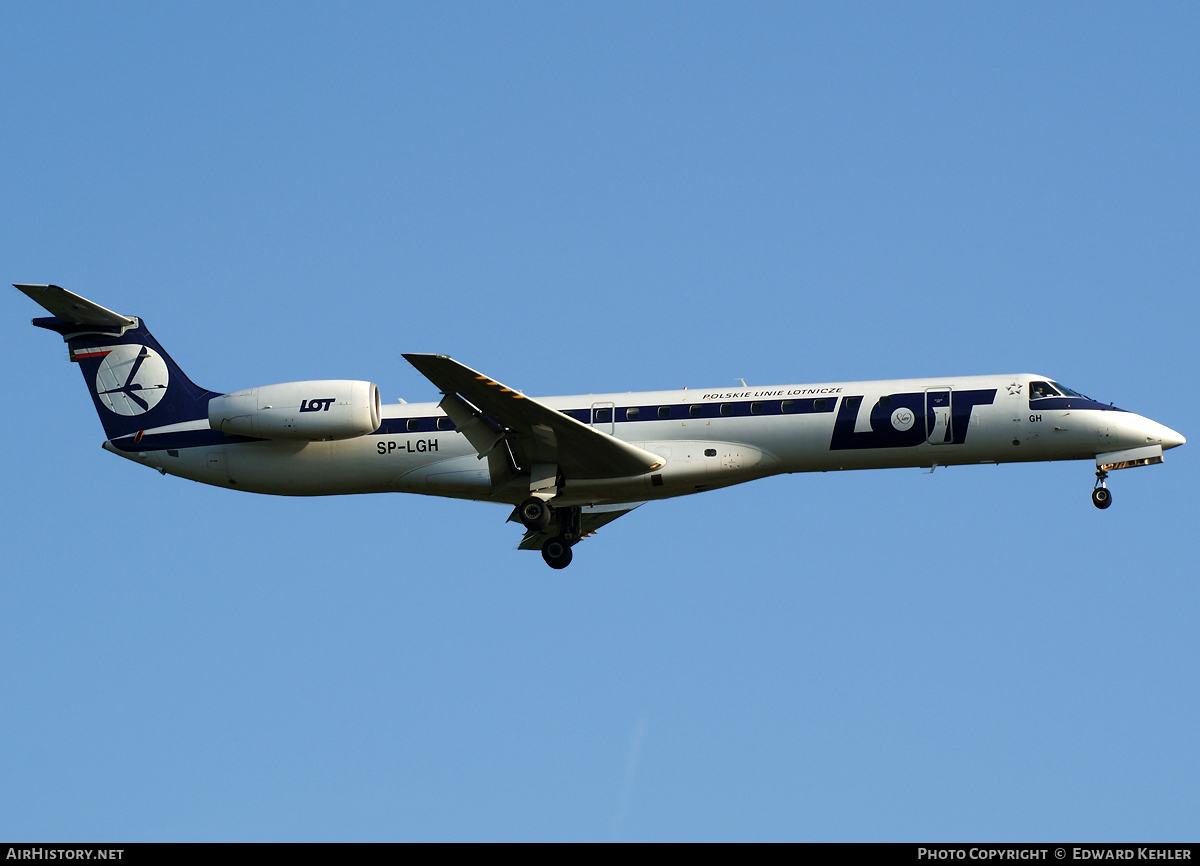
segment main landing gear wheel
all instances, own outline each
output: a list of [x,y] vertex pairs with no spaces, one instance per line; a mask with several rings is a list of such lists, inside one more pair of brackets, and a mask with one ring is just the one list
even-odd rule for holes
[[528,530],[539,531],[549,525],[552,517],[552,510],[542,498],[530,497],[519,506],[518,514],[521,521]]
[[571,563],[573,556],[570,545],[563,537],[556,537],[548,540],[542,545],[542,554],[545,561],[549,566],[555,569],[563,569]]

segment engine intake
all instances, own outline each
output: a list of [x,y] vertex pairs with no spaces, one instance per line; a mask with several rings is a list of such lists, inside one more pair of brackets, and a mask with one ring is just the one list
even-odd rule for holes
[[372,433],[380,427],[380,391],[375,383],[347,380],[317,380],[263,386],[230,393],[212,399],[209,404],[209,423],[212,428],[228,434],[270,439],[317,441],[348,439]]

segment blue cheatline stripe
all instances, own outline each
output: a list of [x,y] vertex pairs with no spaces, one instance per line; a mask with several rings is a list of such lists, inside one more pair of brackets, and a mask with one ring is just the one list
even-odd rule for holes
[[[717,417],[756,417],[760,415],[808,415],[832,413],[839,399],[835,397],[816,397],[809,399],[749,399],[738,401],[641,405],[621,405],[611,410],[618,423],[637,423],[643,421],[695,421]],[[391,417],[382,421],[374,435],[386,435],[400,433],[434,433],[452,431],[454,424],[445,415],[428,415],[417,417]],[[592,411],[611,411],[607,409],[558,409],[562,413],[584,423],[592,423]],[[636,417],[629,417],[630,408],[636,411]],[[438,429],[439,419],[446,426]],[[701,411],[697,416],[690,413],[695,410]],[[723,415],[721,407],[728,407]]]
[[110,441],[115,449],[126,452],[156,451],[170,449],[182,449],[213,446],[243,442],[265,441],[252,437],[229,435],[217,430],[204,430],[182,431],[157,434],[146,434],[123,437]]
[[[668,420],[684,421],[733,417],[750,417],[797,414],[818,414],[834,412],[837,397],[822,398],[727,401],[712,400],[698,403],[679,403],[616,407],[614,411],[616,423]],[[586,423],[591,410],[568,410],[568,414]],[[630,417],[631,410],[635,412],[635,417]]]
[[1051,397],[1036,399],[1029,399],[1029,411],[1073,409],[1078,410],[1086,409],[1095,410],[1123,412],[1128,411],[1108,404],[1104,404],[1084,398]]
[[[624,406],[613,408],[617,423],[636,423],[646,421],[675,420],[680,421],[727,418],[832,413],[837,403],[837,397],[788,400],[755,400],[636,406]],[[254,437],[230,436],[216,430],[199,430],[159,434],[145,434],[136,443],[131,437],[112,442],[119,450],[131,452],[201,447],[242,442],[265,441]],[[380,427],[369,435],[385,435],[424,434],[455,431],[456,427],[446,416],[418,416],[382,419]],[[592,409],[569,409],[560,411],[586,424],[591,424]],[[628,418],[629,409],[637,410],[635,418]],[[692,416],[691,407],[697,407],[701,414]],[[667,417],[659,416],[660,408],[668,413]],[[721,407],[729,407],[723,415]]]
[[[584,424],[591,424],[593,411],[612,411],[617,423],[636,423],[648,421],[671,420],[685,421],[732,417],[750,417],[780,415],[833,413],[838,397],[785,400],[707,401],[703,403],[687,403],[620,406],[610,410],[576,409],[558,410]],[[456,429],[446,416],[423,416],[411,418],[385,418],[374,435],[444,432]],[[629,417],[630,410],[635,410],[635,417]],[[439,419],[444,426],[438,428]]]

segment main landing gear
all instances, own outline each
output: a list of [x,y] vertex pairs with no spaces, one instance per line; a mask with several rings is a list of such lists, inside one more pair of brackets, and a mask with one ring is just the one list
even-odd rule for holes
[[1112,503],[1112,497],[1111,493],[1106,486],[1107,472],[1097,468],[1096,475],[1097,479],[1091,497],[1094,505],[1100,509],[1107,509]]
[[566,568],[571,562],[573,557],[571,546],[562,535],[548,540],[543,544],[541,552],[544,560],[551,568],[558,569]]
[[541,531],[547,527],[553,516],[553,510],[544,500],[537,497],[530,497],[519,506],[519,518],[523,525],[530,531]]
[[581,511],[579,507],[554,508],[541,498],[531,497],[518,506],[517,515],[528,531],[538,533],[552,529],[551,524],[557,522],[558,533],[544,542],[541,549],[543,558],[550,567],[556,569],[566,568],[571,562],[573,557],[571,547],[581,539],[580,525]]

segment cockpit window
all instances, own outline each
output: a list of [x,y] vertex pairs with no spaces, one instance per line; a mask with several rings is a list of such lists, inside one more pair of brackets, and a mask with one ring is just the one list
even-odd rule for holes
[[1088,399],[1083,395],[1071,389],[1067,388],[1056,382],[1050,383],[1063,395],[1069,397],[1074,397],[1084,399]]
[[1041,381],[1032,381],[1029,386],[1029,395],[1031,400],[1044,399],[1042,398],[1061,396],[1059,392],[1047,382]]

